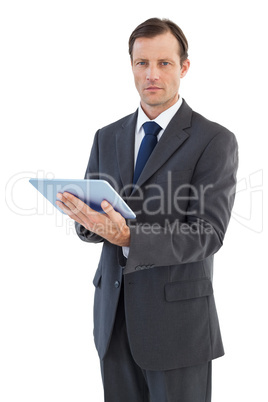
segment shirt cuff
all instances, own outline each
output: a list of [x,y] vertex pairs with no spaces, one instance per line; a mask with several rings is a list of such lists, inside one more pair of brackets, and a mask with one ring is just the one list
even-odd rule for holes
[[124,257],[128,258],[129,252],[129,247],[122,247],[122,250]]

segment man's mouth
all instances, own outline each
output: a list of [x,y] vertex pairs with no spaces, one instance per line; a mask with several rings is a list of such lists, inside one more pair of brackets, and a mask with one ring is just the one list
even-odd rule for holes
[[155,86],[148,86],[150,87],[146,87],[145,90],[152,91],[157,91],[162,89],[162,88]]

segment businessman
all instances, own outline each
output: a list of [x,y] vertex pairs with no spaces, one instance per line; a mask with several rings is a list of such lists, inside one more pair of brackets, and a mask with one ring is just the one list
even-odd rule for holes
[[105,402],[211,402],[211,361],[224,354],[212,285],[213,269],[213,256],[222,246],[234,200],[237,165],[237,143],[234,135],[224,127],[208,120],[192,110],[179,94],[180,81],[189,71],[188,43],[181,29],[173,21],[154,18],[141,23],[132,33],[129,40],[130,59],[136,87],[140,97],[140,104],[136,112],[101,129],[96,133],[87,168],[85,178],[108,180],[136,214],[136,219],[127,221],[106,201],[101,202],[104,213],[98,213],[70,194],[59,194],[60,200],[57,204],[75,221],[78,235],[82,240],[91,243],[103,242],[101,257],[93,282],[95,286],[94,317],[94,337],[100,360]]

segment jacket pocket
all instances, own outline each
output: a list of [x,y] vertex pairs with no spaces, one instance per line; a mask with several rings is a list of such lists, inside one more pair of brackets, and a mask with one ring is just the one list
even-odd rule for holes
[[167,283],[165,286],[165,295],[166,301],[170,302],[175,301],[185,300],[203,297],[205,296],[209,296],[213,294],[213,290],[211,281],[207,278],[201,278],[201,279],[190,281],[180,281]]
[[100,287],[101,280],[102,274],[102,269],[101,271],[100,266],[96,271],[93,281],[94,286],[96,287]]

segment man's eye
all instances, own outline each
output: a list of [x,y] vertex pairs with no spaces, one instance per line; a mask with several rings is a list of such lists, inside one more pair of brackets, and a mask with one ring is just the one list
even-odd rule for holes
[[144,62],[140,62],[137,64],[143,66],[147,63]]
[[161,64],[165,66],[166,66],[170,63],[168,62],[162,62]]

